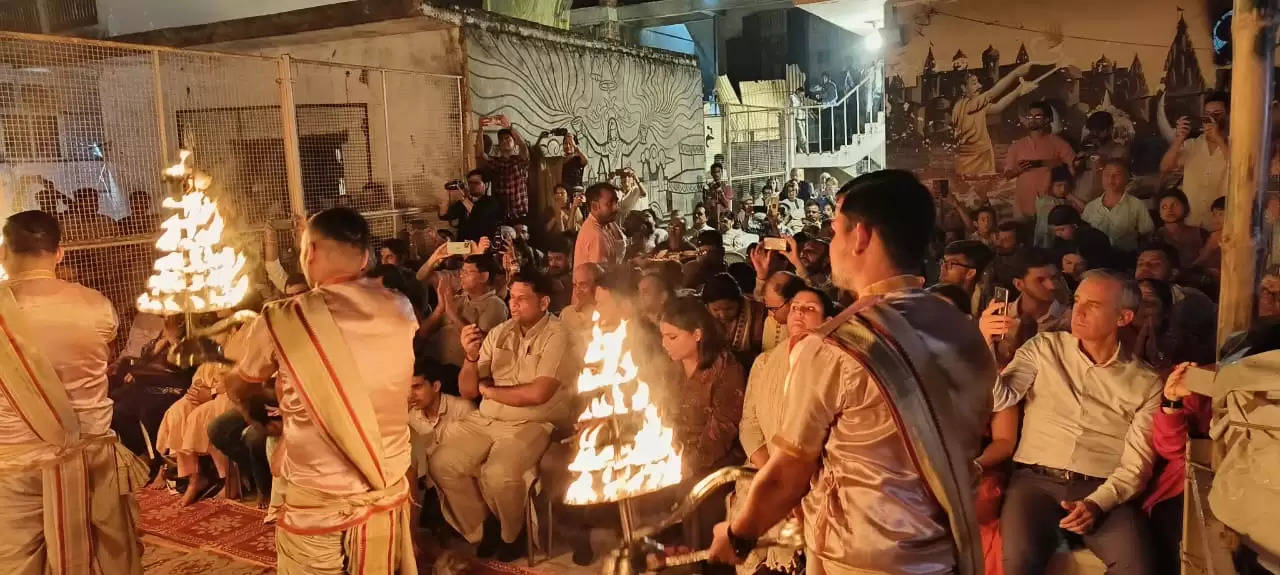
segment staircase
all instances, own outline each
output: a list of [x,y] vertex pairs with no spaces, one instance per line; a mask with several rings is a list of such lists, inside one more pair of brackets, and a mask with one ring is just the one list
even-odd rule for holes
[[806,153],[794,152],[791,163],[793,167],[807,169],[822,169],[829,168],[840,169],[852,174],[862,173],[869,170],[865,167],[869,162],[876,167],[884,167],[886,143],[883,122],[866,124],[864,133],[853,135],[851,141],[838,147],[833,151]]

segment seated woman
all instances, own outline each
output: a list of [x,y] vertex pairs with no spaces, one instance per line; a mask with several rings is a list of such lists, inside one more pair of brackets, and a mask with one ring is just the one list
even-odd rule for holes
[[[666,390],[655,390],[668,402],[662,418],[672,426],[676,442],[684,447],[682,458],[684,480],[675,491],[681,497],[700,479],[712,470],[743,462],[743,454],[737,440],[743,405],[746,374],[721,338],[718,324],[700,301],[693,298],[678,298],[667,305],[660,324],[662,346],[676,366],[674,377],[668,381]],[[710,542],[711,528],[724,517],[723,498],[712,496],[700,507],[697,517],[687,518],[684,525],[685,543],[693,548],[702,549]]]
[[739,284],[732,276],[726,273],[719,273],[708,279],[703,288],[701,298],[711,315],[716,320],[729,348],[744,366],[750,364],[763,348],[764,325],[767,311],[761,302],[745,297]]
[[[157,441],[157,449],[161,454],[168,453],[176,459],[178,477],[189,479],[182,501],[184,506],[215,493],[222,487],[228,466],[228,457],[212,446],[207,429],[213,420],[233,407],[224,390],[224,380],[232,365],[215,362],[206,362],[198,367],[192,383],[192,390],[183,399],[171,406],[161,426]],[[224,356],[233,362],[243,354],[246,331],[242,325],[214,338],[222,343]],[[211,479],[204,477],[200,470],[199,459],[201,455],[210,455],[219,478]],[[233,309],[218,313],[220,319],[229,316]]]
[[[789,345],[779,345],[759,356],[753,365],[748,379],[739,436],[751,466],[760,469],[767,463],[770,456],[769,444],[781,422],[784,387],[789,366]],[[824,292],[803,284],[797,291],[785,290],[781,295],[790,308],[787,318],[788,333],[794,338],[808,335],[837,313],[837,307]],[[762,571],[771,574],[797,573],[801,570],[800,557],[803,549],[788,547],[771,547],[754,550],[737,569],[739,575],[751,575]],[[747,493],[749,482],[739,482],[729,515],[735,515],[745,498],[736,495]],[[778,526],[764,536],[776,538]]]

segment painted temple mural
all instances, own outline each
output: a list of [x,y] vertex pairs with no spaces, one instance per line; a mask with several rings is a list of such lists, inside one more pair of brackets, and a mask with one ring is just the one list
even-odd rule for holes
[[1214,76],[1214,50],[1220,43],[1211,35],[1212,19],[1206,10],[1193,13],[1164,2],[1137,2],[1121,6],[1096,0],[1082,0],[1069,7],[1031,7],[1001,0],[986,0],[957,7],[953,4],[904,7],[898,15],[908,34],[903,45],[886,56],[887,154],[889,167],[913,170],[923,178],[948,178],[963,200],[984,193],[998,209],[1009,205],[1013,182],[999,175],[1009,144],[1026,134],[1020,121],[1031,103],[1044,100],[1054,108],[1053,131],[1071,143],[1078,155],[1101,144],[1085,127],[1085,119],[1096,112],[1108,111],[1114,120],[1113,138],[1129,147],[1136,188],[1155,189],[1160,158],[1167,148],[1178,117],[1199,118],[1202,97],[1226,80]]

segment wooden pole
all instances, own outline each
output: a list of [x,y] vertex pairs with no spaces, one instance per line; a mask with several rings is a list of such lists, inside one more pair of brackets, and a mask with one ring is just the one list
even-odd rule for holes
[[[291,211],[294,221],[305,221],[307,216],[302,184],[299,139],[294,99],[291,56],[285,54],[279,58],[280,104],[287,188]],[[299,237],[294,241],[300,241]]]
[[1226,201],[1226,215],[1222,237],[1222,262],[1217,342],[1219,348],[1230,334],[1249,328],[1252,319],[1260,249],[1260,201],[1268,181],[1270,150],[1270,112],[1276,32],[1272,18],[1275,14],[1274,0],[1235,0],[1232,30],[1234,48],[1231,85],[1230,154],[1229,188]]

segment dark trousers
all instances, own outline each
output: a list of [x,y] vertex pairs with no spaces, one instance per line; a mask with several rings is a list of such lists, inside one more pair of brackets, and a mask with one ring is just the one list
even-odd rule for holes
[[[1061,541],[1059,523],[1068,513],[1061,506],[1062,501],[1082,500],[1103,483],[1098,479],[1078,479],[1066,481],[1043,475],[1027,469],[1016,469],[1012,475],[1005,496],[1000,519],[1001,534],[1003,539],[1003,560],[1005,575],[1041,575]],[[1156,573],[1147,518],[1135,504],[1127,503],[1121,505],[1102,516],[1095,524],[1093,531],[1082,537],[1085,544],[1107,567],[1107,575],[1152,575]]]
[[1165,573],[1176,574],[1180,572],[1181,560],[1181,547],[1183,528],[1183,508],[1184,502],[1183,495],[1159,502],[1151,510],[1151,522],[1159,573]]
[[[175,375],[171,377],[159,376],[138,377],[131,383],[122,385],[111,392],[110,397],[114,402],[111,427],[125,447],[140,457],[149,458],[147,444],[154,446],[161,421],[167,409],[185,394],[190,383],[190,379]],[[143,426],[147,430],[144,437]]]
[[233,461],[242,470],[246,471],[252,479],[255,487],[262,499],[269,498],[272,486],[272,477],[266,455],[266,436],[254,428],[249,426],[241,413],[235,410],[230,410],[211,421],[207,428],[211,444]]

